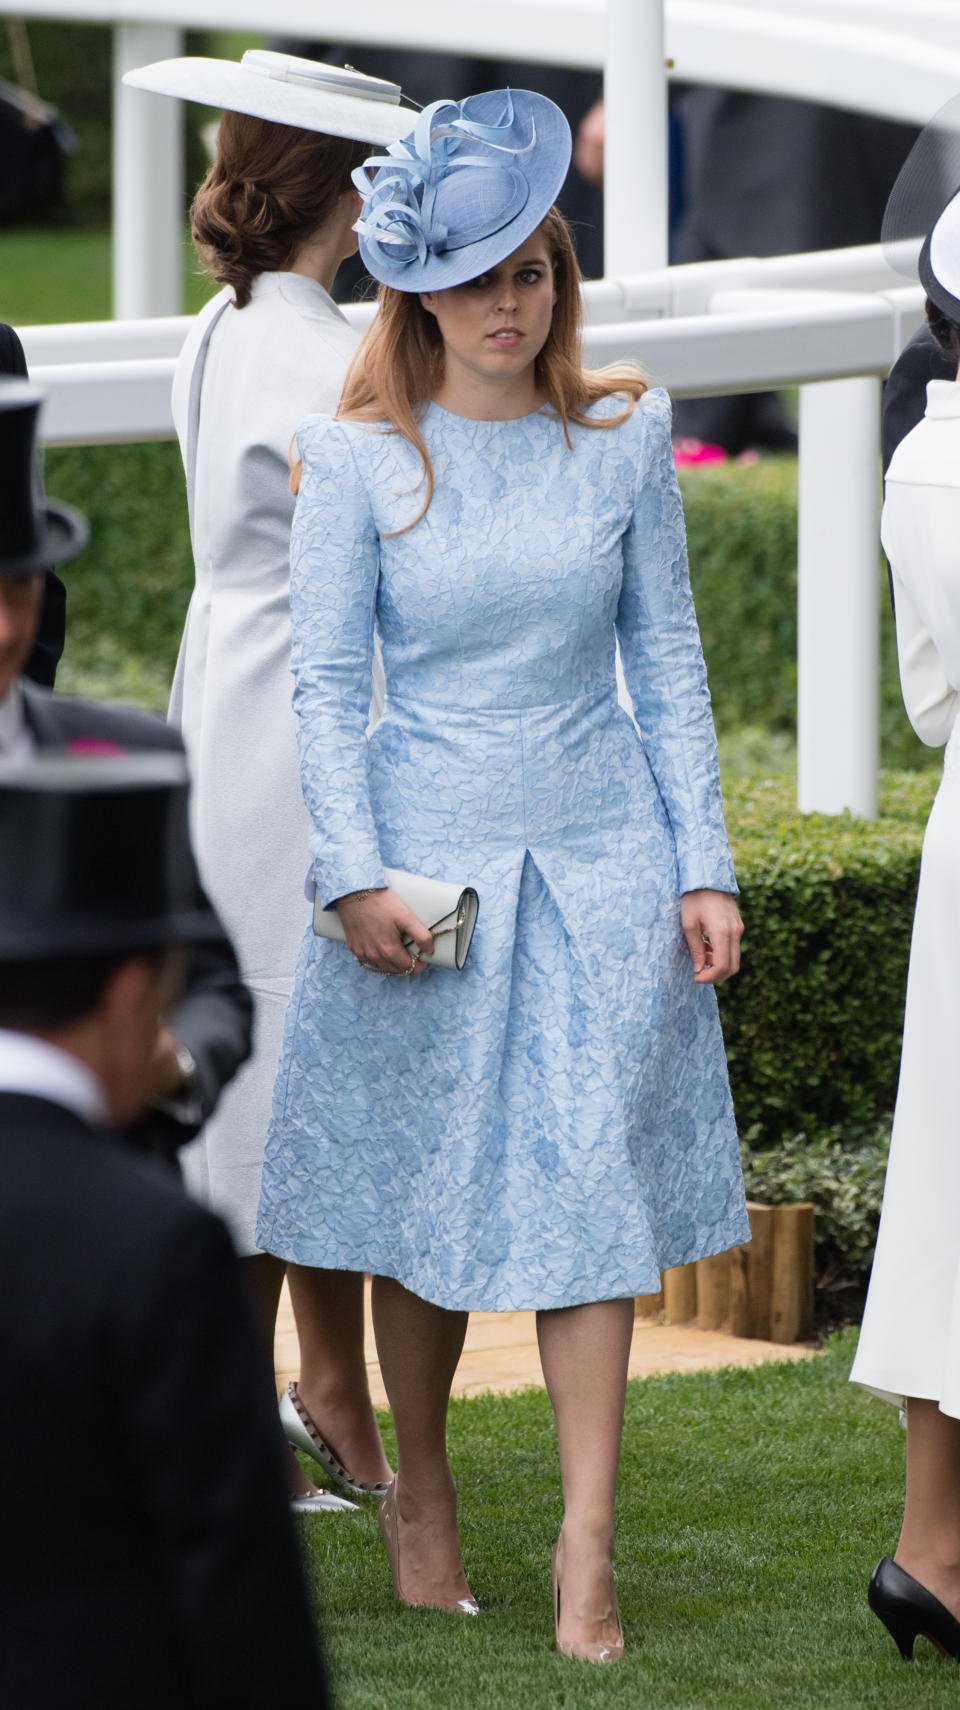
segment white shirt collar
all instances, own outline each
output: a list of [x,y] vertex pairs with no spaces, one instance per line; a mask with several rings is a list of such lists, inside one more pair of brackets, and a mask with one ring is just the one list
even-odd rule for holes
[[960,415],[960,385],[956,381],[932,380],[927,383],[925,416],[940,419],[948,419]]
[[0,698],[0,766],[6,767],[22,765],[29,757],[33,748],[32,738],[25,718],[22,693],[19,682],[15,681],[4,697]]
[[346,325],[350,325],[342,310],[324,286],[310,276],[291,272],[278,271],[262,273],[251,283],[251,298],[278,294],[308,315],[316,315],[320,318],[332,318]]
[[91,1125],[104,1125],[110,1120],[104,1088],[91,1069],[74,1056],[42,1039],[12,1030],[0,1029],[0,1091],[42,1098],[63,1106]]

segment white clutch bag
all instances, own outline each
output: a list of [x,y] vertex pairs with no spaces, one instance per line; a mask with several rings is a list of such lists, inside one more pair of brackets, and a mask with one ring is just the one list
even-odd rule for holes
[[[434,940],[434,952],[420,956],[425,963],[460,971],[466,962],[479,910],[479,896],[473,888],[429,878],[386,867],[384,871],[389,886],[430,930]],[[344,931],[336,906],[322,907],[318,894],[314,904],[313,930],[316,935],[345,943]]]

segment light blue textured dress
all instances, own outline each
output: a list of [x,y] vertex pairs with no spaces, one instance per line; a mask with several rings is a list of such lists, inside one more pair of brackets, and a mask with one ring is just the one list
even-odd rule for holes
[[[291,544],[294,693],[316,881],[323,901],[384,883],[383,864],[475,886],[480,916],[465,971],[430,970],[416,981],[365,972],[345,947],[305,932],[286,1026],[265,1157],[257,1239],[264,1249],[297,1263],[378,1273],[449,1309],[553,1308],[656,1291],[661,1269],[718,1252],[750,1238],[715,993],[694,984],[678,911],[681,890],[736,888],[722,814],[714,730],[688,576],[666,393],[651,390],[622,426],[571,429],[572,451],[557,420],[542,412],[509,422],[465,420],[431,404],[422,423],[437,483],[424,519],[399,535],[423,502],[422,463],[406,440],[382,428],[311,417],[298,434],[304,470]],[[366,737],[375,624],[381,638],[388,696],[383,721]],[[641,734],[617,704],[615,635]],[[619,414],[619,398],[593,406],[596,416]]]

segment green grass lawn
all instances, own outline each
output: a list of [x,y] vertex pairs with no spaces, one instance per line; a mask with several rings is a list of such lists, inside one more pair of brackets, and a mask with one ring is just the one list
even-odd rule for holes
[[[10,227],[0,232],[0,320],[19,326],[111,318],[111,238],[108,230],[76,230],[53,225],[34,228]],[[217,287],[214,282],[202,275],[185,226],[183,249],[183,313],[197,311]]]
[[552,1414],[544,1391],[453,1402],[448,1437],[459,1487],[465,1563],[483,1613],[474,1621],[396,1606],[372,1505],[353,1517],[312,1516],[300,1523],[340,1710],[532,1710],[536,1707],[622,1706],[626,1710],[765,1710],[769,1705],[815,1710],[899,1710],[955,1704],[960,1687],[956,1669],[921,1640],[916,1663],[907,1666],[865,1603],[866,1582],[879,1556],[895,1547],[902,1493],[903,1437],[894,1412],[847,1384],[856,1334],[846,1331],[813,1362],[635,1381],[629,1385],[619,1503],[617,1577],[629,1655],[621,1666],[597,1669],[556,1657],[554,1649],[548,1560],[561,1515]]

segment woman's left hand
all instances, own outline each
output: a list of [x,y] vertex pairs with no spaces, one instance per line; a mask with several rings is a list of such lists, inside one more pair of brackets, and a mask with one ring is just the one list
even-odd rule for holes
[[743,931],[743,923],[734,897],[728,893],[709,889],[702,889],[684,893],[681,898],[681,922],[693,964],[694,983],[721,983],[740,969],[740,942]]

